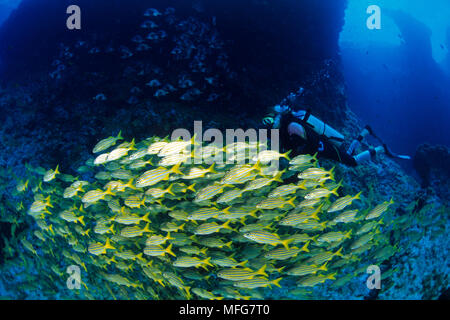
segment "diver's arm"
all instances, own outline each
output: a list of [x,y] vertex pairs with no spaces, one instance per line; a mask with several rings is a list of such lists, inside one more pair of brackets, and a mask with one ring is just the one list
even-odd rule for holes
[[273,124],[273,128],[278,129],[279,129],[280,125],[280,121],[281,121],[282,114],[277,114],[274,118]]

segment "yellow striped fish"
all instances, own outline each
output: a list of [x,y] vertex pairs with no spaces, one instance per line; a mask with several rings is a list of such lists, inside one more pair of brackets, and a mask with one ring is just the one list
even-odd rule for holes
[[286,185],[283,185],[278,187],[269,193],[268,197],[271,198],[277,198],[282,197],[295,193],[297,190],[302,189],[306,189],[303,185],[303,184],[296,185],[294,184],[290,184]]
[[51,199],[49,195],[48,197],[42,200],[37,200],[33,202],[29,209],[29,212],[34,213],[38,213],[45,212],[49,213],[47,209],[47,207],[53,208],[53,206],[51,203]]
[[334,170],[334,166],[330,171],[326,171],[325,169],[321,168],[309,168],[299,174],[298,173],[298,178],[301,179],[313,179],[311,180],[319,179],[325,177],[333,177]]
[[35,255],[37,255],[37,253],[33,246],[29,241],[24,238],[20,240],[22,241],[21,242],[24,247],[29,251]]
[[367,220],[374,219],[379,217],[388,209],[390,205],[394,203],[393,198],[391,198],[390,201],[386,201],[378,205],[369,212],[365,218],[365,220]]
[[282,182],[281,177],[284,172],[283,170],[282,172],[278,172],[273,178],[259,178],[249,182],[247,184],[243,191],[243,192],[256,190],[264,187],[271,184],[271,183],[275,181],[283,183]]
[[290,226],[295,226],[300,224],[305,223],[311,220],[319,220],[318,214],[321,210],[321,207],[318,208],[312,212],[290,213],[279,222],[279,225]]
[[97,153],[103,151],[116,144],[117,141],[123,139],[121,135],[121,131],[119,131],[119,134],[115,137],[111,136],[98,142],[95,147],[94,147],[92,152],[95,153]]
[[171,173],[174,173],[182,175],[184,174],[179,170],[179,164],[178,164],[169,169],[168,169],[161,167],[144,172],[136,181],[135,187],[142,188],[144,187],[153,185],[163,180],[168,180]]
[[204,248],[200,249],[199,247],[193,246],[187,246],[179,248],[179,250],[187,254],[194,255],[206,255],[207,252],[207,248]]
[[305,199],[311,199],[324,198],[328,197],[332,194],[339,196],[339,195],[337,191],[340,187],[340,185],[338,185],[335,189],[331,190],[330,190],[326,188],[319,188],[315,189],[309,193],[304,196]]
[[134,170],[140,169],[146,167],[148,165],[153,166],[153,164],[151,160],[144,161],[142,160],[138,160],[133,162],[128,166],[129,169]]
[[293,241],[292,239],[288,239],[282,240],[280,238],[277,234],[272,233],[262,230],[254,230],[256,231],[249,232],[244,234],[244,237],[253,241],[264,244],[269,244],[275,246],[279,245],[277,244],[281,244],[287,249],[289,249],[288,244],[292,242]]
[[293,226],[294,227],[302,230],[313,231],[320,231],[324,230],[327,226],[327,221],[324,221],[320,223],[318,221],[314,220],[308,220],[304,222]]
[[290,275],[297,276],[302,276],[306,275],[315,274],[320,271],[327,271],[327,262],[321,266],[305,264],[301,264],[300,266],[294,267],[288,270],[287,271],[286,273]]
[[196,194],[196,196],[194,202],[199,202],[211,199],[212,198],[216,195],[222,192],[223,192],[224,188],[229,187],[229,185],[225,184],[219,184],[215,183],[213,184],[205,187],[199,190]]
[[119,169],[117,170],[116,170],[111,173],[111,177],[116,178],[114,179],[128,180],[133,178],[134,177],[131,171],[124,169]]
[[294,197],[286,201],[282,198],[268,198],[263,200],[255,206],[257,207],[255,208],[269,210],[279,208],[283,208],[288,205],[295,207],[294,200],[295,202],[296,197]]
[[170,194],[175,197],[175,193],[171,190],[173,189],[173,184],[171,184],[167,189],[155,188],[151,188],[146,191],[145,194],[150,196],[154,198],[159,198],[163,197],[166,193]]
[[342,213],[335,217],[332,221],[334,223],[346,223],[353,222],[358,212],[358,210],[349,210]]
[[359,192],[359,193],[352,197],[353,196],[346,196],[339,198],[331,205],[327,211],[331,213],[332,212],[334,212],[339,211],[344,209],[348,206],[351,205],[354,200],[360,199],[360,196],[362,192]]
[[191,157],[191,154],[187,154],[183,153],[182,154],[174,153],[176,154],[171,154],[164,157],[160,160],[158,164],[161,166],[165,167],[183,163],[188,163]]
[[290,150],[286,153],[282,154],[277,151],[273,150],[264,150],[259,152],[257,156],[253,158],[253,161],[259,161],[263,164],[267,164],[274,160],[277,160],[281,158],[286,158],[284,159],[290,160],[289,155],[290,154],[292,150]]
[[314,206],[322,200],[319,198],[315,198],[317,199],[306,199],[300,202],[297,207],[300,208],[308,207],[312,207]]
[[103,244],[97,242],[95,243],[91,243],[88,248],[89,253],[96,255],[106,254],[107,250],[108,249],[115,250],[115,247],[112,246],[109,240],[110,239],[106,239],[105,245],[101,245]]
[[115,195],[114,191],[113,193],[109,187],[106,191],[103,191],[99,189],[93,190],[90,191],[84,194],[82,198],[82,202],[86,204],[89,204],[98,202],[100,200],[104,200],[106,195],[110,195],[114,196]]
[[143,255],[142,253],[136,254],[133,252],[129,250],[125,251],[118,251],[114,252],[114,256],[118,257],[124,260],[140,260],[145,262],[145,258],[144,260],[142,256]]
[[106,184],[104,185],[104,189],[108,189],[113,190],[119,192],[123,192],[127,189],[137,190],[133,183],[134,179],[130,179],[126,184],[120,181],[110,181]]
[[232,247],[232,241],[230,241],[226,243],[221,239],[216,237],[205,237],[207,238],[200,239],[198,242],[200,245],[205,246],[209,248],[220,248],[227,247],[231,249]]
[[123,237],[127,238],[131,238],[141,236],[145,233],[147,232],[149,233],[153,232],[153,231],[149,229],[149,223],[147,223],[145,227],[142,229],[136,226],[126,227],[121,230],[120,235]]
[[63,196],[63,198],[72,198],[78,194],[78,192],[84,192],[84,191],[81,185],[77,187],[71,186],[70,186],[64,189]]
[[185,151],[186,151],[187,147],[193,145],[195,141],[195,136],[188,141],[176,141],[170,142],[162,146],[158,153],[158,156],[161,157],[169,156],[169,155],[181,153]]
[[192,291],[194,293],[198,296],[205,299],[214,300],[221,300],[225,298],[223,297],[215,296],[213,293],[201,288],[193,288]]
[[168,282],[168,283],[177,288],[181,290],[185,291],[187,298],[189,299],[191,295],[190,294],[189,289],[190,291],[190,287],[184,285],[184,281],[179,277],[178,277],[172,272],[163,272],[163,276]]
[[97,224],[94,228],[94,232],[98,234],[107,234],[111,233],[114,234],[114,225],[110,225],[109,227],[104,223],[97,223]]
[[141,196],[142,195],[136,194],[138,195],[132,195],[126,198],[124,202],[125,205],[130,208],[140,208],[141,206],[145,206],[145,204],[146,198]]
[[107,159],[108,162],[117,160],[127,155],[128,155],[129,151],[133,150],[137,150],[136,149],[134,146],[134,138],[133,141],[125,147],[126,146],[120,146],[112,151],[108,154]]
[[155,142],[148,147],[147,150],[147,154],[151,155],[154,154],[158,154],[161,149],[166,145],[169,143],[165,141],[157,141],[159,142]]
[[260,162],[259,161],[253,165],[240,165],[235,167],[228,171],[222,179],[220,184],[232,184],[230,185],[244,183],[251,179],[255,177],[251,172],[254,170],[258,171],[256,172],[261,172]]
[[142,221],[146,222],[150,222],[150,220],[148,219],[150,212],[149,212],[142,217],[132,214],[121,214],[111,219],[114,221],[121,224],[128,225],[138,224]]
[[245,190],[236,189],[232,189],[224,193],[218,198],[216,202],[219,203],[228,203],[242,196],[242,195]]
[[203,260],[196,257],[184,256],[180,256],[182,257],[177,257],[177,259],[173,262],[173,266],[178,267],[186,268],[190,267],[194,267],[196,268],[201,267],[207,270],[206,266],[213,266],[210,261],[212,259],[209,257]]
[[274,280],[267,280],[266,278],[256,277],[255,278],[238,281],[232,284],[236,287],[250,289],[262,288],[267,287],[271,288],[271,284],[277,286],[281,288],[281,286],[279,283],[282,279],[283,278],[279,278]]
[[263,276],[268,277],[267,273],[265,271],[267,265],[263,265],[259,270],[255,271],[249,268],[239,268],[239,267],[227,269],[220,270],[217,274],[218,277],[227,280],[236,281],[240,281],[249,279],[253,279],[255,277],[259,275]]
[[229,225],[231,221],[229,220],[227,221],[221,225],[220,225],[215,222],[205,223],[198,226],[193,232],[194,234],[199,235],[208,235],[217,232],[221,229],[226,228],[224,229],[234,230],[233,228],[229,226]]
[[319,276],[312,275],[301,279],[297,282],[298,286],[308,287],[312,287],[320,283],[322,283],[329,279],[331,280],[335,280],[335,277],[336,273],[332,273],[334,274],[326,275],[317,275]]
[[80,223],[84,226],[85,224],[83,218],[84,220],[84,216],[79,216],[77,217],[74,212],[67,210],[63,210],[59,215],[60,218],[64,220],[69,222]]
[[239,266],[241,267],[246,266],[244,265],[248,263],[248,260],[245,260],[241,262],[239,262],[236,260],[231,256],[227,257],[225,256],[222,256],[218,257],[214,257],[211,259],[212,263],[213,263],[221,267],[229,267],[234,268]]
[[289,163],[291,165],[298,165],[300,166],[305,164],[308,163],[316,162],[317,160],[317,153],[312,156],[308,154],[300,155],[297,156],[290,160]]
[[352,230],[350,230],[346,233],[340,232],[329,232],[321,235],[317,238],[317,242],[325,242],[327,243],[338,242],[344,239],[350,239],[351,237]]
[[364,224],[356,231],[356,235],[360,235],[367,232],[371,231],[373,229],[378,225],[383,223],[383,219],[379,220],[381,221],[371,221]]
[[166,253],[171,255],[173,256],[177,256],[173,253],[172,248],[172,244],[170,244],[167,248],[163,248],[163,247],[158,245],[154,245],[146,246],[144,249],[144,253],[145,255],[154,256],[165,256]]
[[169,231],[165,237],[160,235],[152,235],[151,237],[147,238],[145,244],[147,245],[145,246],[156,245],[160,245],[165,244],[166,241],[174,239],[174,238],[170,236],[170,232]]
[[309,252],[308,246],[310,242],[308,241],[302,248],[294,247],[288,248],[290,249],[282,248],[278,248],[270,251],[263,256],[268,259],[279,260],[285,260],[289,258],[297,256],[299,252]]
[[217,217],[217,219],[222,220],[231,220],[240,219],[247,216],[251,216],[255,218],[257,217],[256,213],[258,209],[247,208],[241,207],[240,208],[236,207],[228,207],[222,210],[223,214]]
[[54,170],[52,169],[48,170],[44,175],[43,180],[45,182],[49,182],[55,179],[57,174],[60,174],[59,170],[59,166],[58,164]]
[[193,179],[202,178],[208,173],[217,173],[214,169],[215,162],[209,168],[205,169],[201,167],[195,167],[191,168],[188,174],[182,177],[182,179]]
[[190,214],[186,217],[190,220],[205,220],[218,217],[221,213],[221,211],[213,207],[208,207],[210,208],[202,208],[195,211]]
[[311,264],[320,265],[324,263],[333,259],[333,257],[338,256],[343,257],[343,254],[341,253],[343,248],[341,247],[340,249],[335,252],[327,251],[317,254],[314,256],[308,259],[306,262]]

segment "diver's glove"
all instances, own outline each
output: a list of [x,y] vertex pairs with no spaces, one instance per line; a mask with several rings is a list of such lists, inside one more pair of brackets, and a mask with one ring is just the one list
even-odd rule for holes
[[274,106],[274,112],[278,114],[286,114],[290,112],[291,112],[291,108],[289,106],[283,105],[278,105]]

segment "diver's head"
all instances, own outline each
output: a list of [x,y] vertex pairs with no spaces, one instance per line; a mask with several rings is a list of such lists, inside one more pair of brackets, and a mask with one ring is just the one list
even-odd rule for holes
[[275,128],[279,128],[281,116],[286,114],[290,112],[291,112],[291,108],[287,106],[283,105],[275,105],[275,106],[271,108],[271,113],[264,118],[263,118],[262,122],[264,126],[269,127]]

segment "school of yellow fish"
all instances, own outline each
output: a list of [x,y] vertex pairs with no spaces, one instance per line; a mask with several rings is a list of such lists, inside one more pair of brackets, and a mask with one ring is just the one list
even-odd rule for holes
[[[75,264],[81,268],[81,290],[86,298],[104,297],[104,291],[114,299],[264,299],[271,290],[283,290],[293,298],[307,293],[312,287],[328,281],[334,286],[342,286],[366,269],[367,264],[380,264],[398,251],[398,247],[390,243],[387,224],[383,220],[394,200],[386,201],[368,209],[361,209],[361,193],[343,196],[339,192],[343,182],[336,182],[334,171],[319,167],[315,155],[299,155],[290,159],[288,155],[269,150],[261,151],[261,144],[236,142],[221,148],[211,145],[203,145],[201,155],[194,152],[195,139],[171,141],[154,136],[139,142],[118,142],[124,139],[120,135],[102,140],[93,148],[93,157],[77,169],[79,176],[61,173],[59,167],[49,170],[29,167],[30,178],[17,184],[17,193],[32,191],[34,198],[29,206],[17,205],[19,211],[34,218],[37,227],[19,240],[26,253],[21,255],[24,264],[45,272],[48,280],[47,290],[57,290],[56,286],[64,286],[68,276],[66,268]],[[230,152],[253,160],[240,164],[216,161]],[[285,157],[290,164],[284,170],[274,169],[268,164]]]

